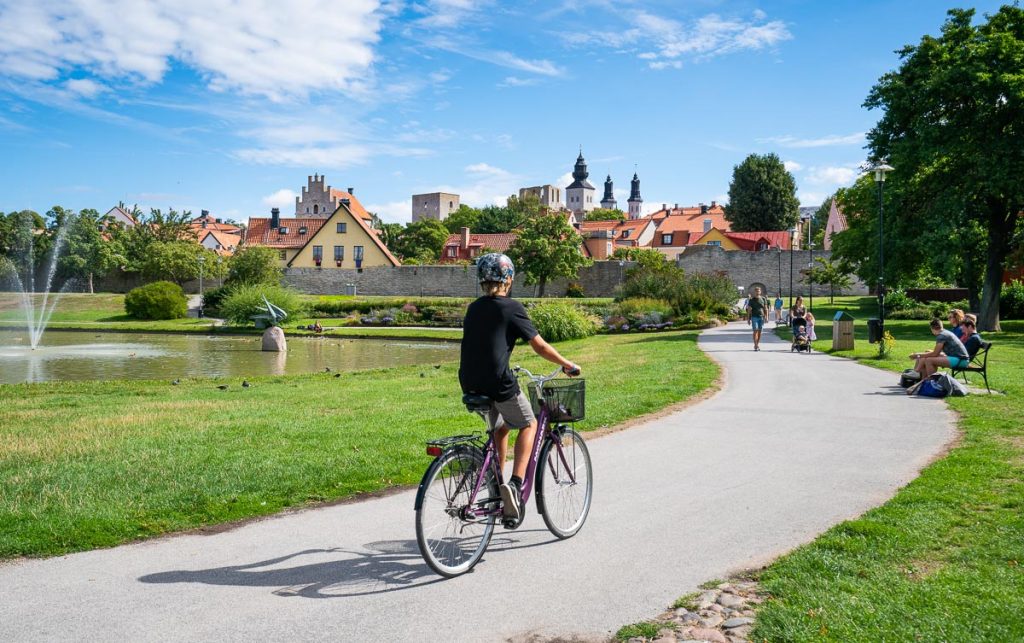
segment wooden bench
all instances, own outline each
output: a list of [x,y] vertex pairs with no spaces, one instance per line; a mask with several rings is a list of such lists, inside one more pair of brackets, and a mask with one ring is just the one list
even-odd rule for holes
[[978,373],[982,374],[986,387],[987,391],[991,393],[987,379],[987,358],[992,342],[982,340],[979,348],[966,367],[958,368],[951,368],[951,372],[953,376],[961,375],[965,384],[968,384],[967,373]]

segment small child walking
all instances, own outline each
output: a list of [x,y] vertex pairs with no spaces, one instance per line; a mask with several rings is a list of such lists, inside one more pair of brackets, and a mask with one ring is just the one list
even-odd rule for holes
[[805,315],[807,333],[809,341],[813,341],[817,340],[815,329],[815,320],[813,315],[811,312],[807,312]]

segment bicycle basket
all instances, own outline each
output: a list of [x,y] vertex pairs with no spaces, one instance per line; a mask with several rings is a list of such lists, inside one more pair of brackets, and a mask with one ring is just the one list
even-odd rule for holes
[[[543,399],[549,411],[549,422],[572,422],[583,420],[585,416],[585,380],[581,379],[573,380],[552,380],[543,384]],[[540,397],[537,392],[537,384],[531,383],[528,388],[530,400],[535,414],[540,414]]]

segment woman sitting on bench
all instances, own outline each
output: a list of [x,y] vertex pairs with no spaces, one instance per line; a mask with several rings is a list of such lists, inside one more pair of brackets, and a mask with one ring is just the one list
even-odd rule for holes
[[965,315],[961,324],[962,332],[960,338],[968,354],[969,359],[973,359],[982,345],[983,339],[976,331],[976,316],[969,313]]

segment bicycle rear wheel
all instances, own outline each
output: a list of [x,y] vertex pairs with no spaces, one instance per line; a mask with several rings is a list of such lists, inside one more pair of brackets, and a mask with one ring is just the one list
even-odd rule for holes
[[593,475],[590,456],[584,440],[576,431],[566,428],[555,433],[554,439],[547,440],[541,451],[536,477],[538,507],[549,530],[559,538],[564,539],[575,535],[583,526],[590,509],[593,487]]
[[[416,530],[418,547],[425,561],[436,573],[446,577],[453,577],[468,572],[482,557],[490,541],[495,525],[496,515],[478,518],[473,518],[466,515],[470,499],[483,465],[483,457],[479,450],[457,449],[443,454],[434,461],[424,478],[423,497],[416,514]],[[492,509],[500,500],[497,483],[489,472],[477,497],[475,507],[479,510]]]

